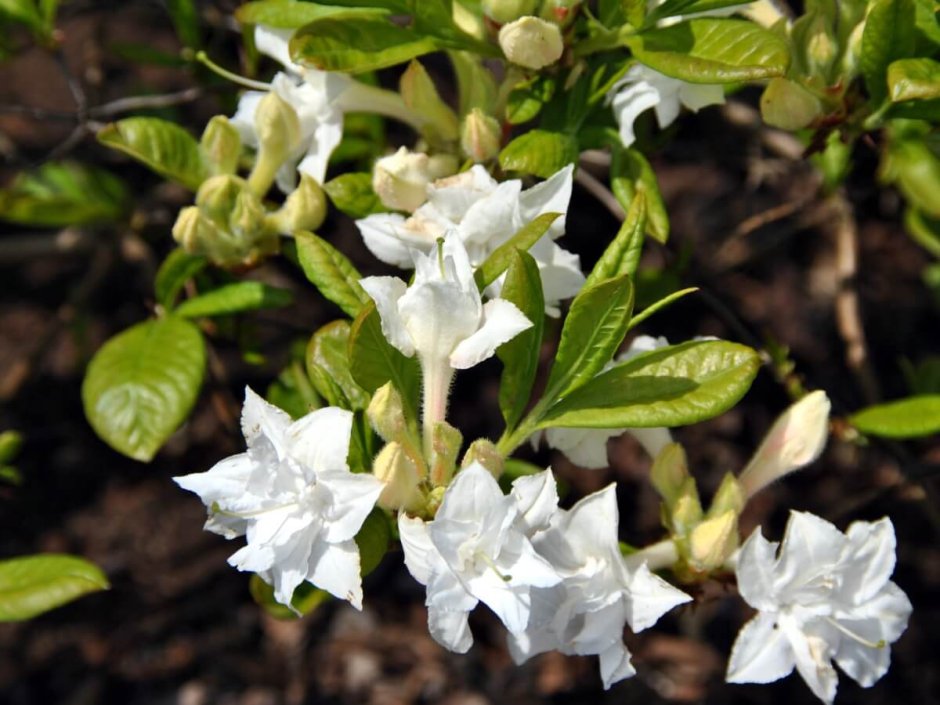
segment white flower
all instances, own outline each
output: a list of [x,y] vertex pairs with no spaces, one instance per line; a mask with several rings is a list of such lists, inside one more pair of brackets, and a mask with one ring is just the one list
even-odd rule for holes
[[[540,268],[547,309],[557,315],[557,302],[578,293],[584,281],[578,257],[556,245],[554,241],[564,233],[566,213],[572,190],[573,166],[565,167],[542,183],[523,191],[520,179],[497,182],[478,164],[466,172],[434,182],[427,187],[427,201],[408,218],[398,214],[376,214],[356,221],[366,245],[382,261],[404,268],[413,267],[411,249],[428,252],[434,248],[435,242],[447,232],[454,231],[466,248],[471,264],[477,267],[499,246],[508,240],[523,226],[543,213],[557,212],[562,214],[552,225],[547,233],[529,250]],[[486,293],[497,296],[501,285],[496,282]]]
[[198,494],[211,513],[205,528],[228,538],[245,535],[248,543],[228,560],[240,570],[256,572],[273,585],[276,600],[289,606],[294,589],[306,580],[361,609],[362,598],[359,551],[354,539],[382,490],[382,484],[371,475],[350,473],[346,462],[352,423],[352,413],[333,407],[319,409],[293,423],[287,414],[247,389],[241,424],[248,451],[222,460],[206,472],[173,478],[181,487]]
[[[573,463],[587,469],[605,468],[609,465],[607,454],[607,441],[625,432],[633,436],[652,458],[656,457],[664,446],[672,442],[671,434],[667,428],[605,429],[555,427],[544,430],[544,438],[549,446],[562,452]],[[638,355],[668,345],[668,341],[664,337],[639,336],[631,344],[626,351],[605,367],[605,371]],[[532,441],[537,444],[542,436],[536,433]]]
[[475,463],[459,473],[447,490],[434,520],[427,522],[402,513],[399,517],[399,530],[407,567],[416,580],[427,587],[428,625],[433,638],[451,651],[465,653],[473,643],[468,624],[468,614],[480,601],[495,612],[512,634],[526,630],[532,605],[531,591],[536,587],[549,587],[561,579],[549,563],[538,555],[519,526],[519,511],[516,498],[504,495],[492,475],[481,464]]
[[545,557],[564,578],[558,585],[533,591],[533,608],[529,626],[523,633],[511,633],[509,637],[510,652],[518,664],[536,654],[555,649],[568,654],[599,654],[601,675],[605,688],[635,673],[623,640],[624,625],[628,623],[634,631],[641,631],[653,625],[661,616],[674,607],[689,601],[690,597],[651,573],[644,563],[634,570],[628,568],[620,552],[617,536],[618,515],[614,484],[581,500],[569,511],[556,509],[547,528],[535,533],[532,542],[539,554]]
[[767,542],[757,529],[740,549],[736,569],[739,591],[745,601],[760,612],[742,628],[732,650],[727,677],[728,682],[771,682],[790,674],[795,666],[815,695],[828,704],[834,700],[838,678],[831,661],[864,687],[872,686],[890,667],[890,645],[904,633],[912,607],[905,593],[889,579],[894,569],[896,540],[893,526],[887,517],[875,522],[854,522],[844,534],[827,521],[808,513],[792,512],[778,556],[776,543]]
[[680,106],[684,106],[695,112],[704,107],[725,102],[722,85],[706,84],[693,84],[664,75],[653,69],[639,63],[630,67],[626,74],[608,92],[607,99],[610,104],[619,127],[620,136],[623,146],[628,147],[635,143],[634,123],[642,112],[654,107],[659,127],[664,128],[670,125],[679,114]]
[[398,210],[413,212],[427,200],[427,188],[431,181],[452,173],[457,169],[456,159],[449,155],[437,155],[431,157],[421,152],[413,152],[401,146],[397,152],[379,159],[374,166],[372,184],[375,192],[386,207]]

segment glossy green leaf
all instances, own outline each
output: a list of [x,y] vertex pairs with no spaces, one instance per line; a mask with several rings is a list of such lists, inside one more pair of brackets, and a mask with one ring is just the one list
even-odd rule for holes
[[527,252],[516,250],[513,254],[500,295],[504,299],[512,303],[532,322],[532,326],[498,348],[496,354],[504,365],[499,388],[499,405],[508,428],[515,428],[527,407],[538,368],[545,318],[545,306],[539,270],[535,261]]
[[642,153],[635,149],[626,149],[615,145],[612,152],[610,175],[611,189],[619,204],[627,211],[631,208],[635,197],[641,194],[646,200],[646,232],[656,240],[663,243],[667,241],[670,227],[668,215],[659,187],[656,175],[648,161]]
[[208,169],[203,162],[198,142],[186,130],[172,122],[152,117],[132,117],[107,125],[98,133],[97,138],[102,144],[125,153],[142,163],[157,173],[195,191],[208,176]]
[[864,27],[859,58],[859,66],[869,93],[876,106],[887,96],[887,84],[886,75],[889,65],[896,60],[909,57],[914,48],[915,34],[915,9],[913,0],[873,0],[870,7]]
[[176,248],[170,252],[161,264],[156,274],[154,287],[157,303],[168,309],[172,309],[179,293],[185,284],[206,267],[207,261],[205,257],[190,254],[181,248]]
[[185,47],[196,48],[201,44],[198,10],[194,0],[166,0],[166,6],[172,20],[177,36]]
[[376,568],[386,554],[391,537],[388,515],[376,506],[367,516],[362,526],[356,535],[355,540],[360,552],[360,572],[362,577],[366,576]]
[[290,43],[291,56],[294,61],[323,70],[341,71],[357,73],[385,68],[406,62],[421,55],[437,50],[439,46],[433,37],[424,36],[411,29],[381,19],[365,18],[340,19],[326,18],[307,24],[296,33]]
[[555,77],[538,75],[515,86],[509,94],[506,104],[506,120],[511,124],[521,124],[535,118],[542,109],[544,105],[550,101],[554,95],[556,86]]
[[113,337],[98,351],[89,364],[82,386],[82,396],[86,417],[98,435],[114,449],[134,459],[147,463],[188,415],[196,400],[203,377],[206,354],[203,338],[197,327],[184,319],[172,317],[142,322]]
[[318,4],[311,2],[299,2],[295,0],[259,0],[241,5],[234,14],[239,23],[261,25],[278,29],[298,29],[310,23],[324,18],[343,19],[350,19],[366,17],[379,18],[388,14],[388,10],[378,7],[339,7],[332,4]]
[[577,139],[568,134],[535,129],[524,133],[510,142],[501,152],[499,156],[500,167],[505,170],[538,176],[547,179],[563,167],[577,161],[579,154]]
[[727,83],[757,80],[784,75],[790,62],[787,43],[776,34],[751,22],[737,19],[698,18],[666,27],[650,29],[637,35],[628,36],[624,41],[639,61],[669,76],[693,83]]
[[535,244],[548,230],[552,224],[561,214],[557,213],[543,213],[522,227],[507,241],[495,249],[477,269],[474,276],[476,282],[481,291],[499,277],[509,266],[517,251],[525,252]]
[[546,396],[553,400],[564,397],[595,376],[612,358],[622,341],[631,317],[634,300],[634,291],[630,276],[625,274],[601,281],[589,287],[585,286],[574,299],[564,323],[558,348],[546,387]]
[[293,297],[288,290],[277,288],[255,281],[241,281],[222,286],[184,301],[176,309],[175,314],[187,318],[194,318],[226,315],[246,311],[287,306],[292,303]]
[[401,396],[409,419],[413,420],[417,418],[417,406],[420,390],[420,369],[416,358],[408,358],[390,344],[382,333],[380,317],[371,299],[353,323],[350,333],[349,348],[350,369],[354,379],[360,386],[371,394],[390,380]]
[[356,410],[366,408],[369,402],[369,393],[362,389],[355,381],[350,370],[349,351],[350,323],[346,320],[338,320],[321,327],[311,338],[307,346],[305,358],[308,371],[315,365],[323,369],[340,388],[350,404],[350,408]]
[[864,434],[896,439],[918,438],[940,433],[940,394],[914,396],[889,403],[871,406],[861,410],[850,417],[851,423]]
[[356,172],[341,175],[325,183],[323,188],[336,208],[353,218],[363,218],[372,214],[386,211],[378,196],[372,188],[372,175],[366,172]]
[[679,16],[687,16],[698,13],[703,13],[734,6],[738,7],[743,4],[737,0],[666,0],[660,4],[650,9],[645,22],[646,26],[654,26],[660,19]]
[[611,428],[673,427],[699,422],[718,415],[731,408],[748,390],[760,367],[760,358],[757,352],[743,345],[722,341],[693,341],[645,353],[598,375],[553,406],[543,416],[539,426]]
[[86,594],[108,589],[110,586],[106,577],[98,567],[83,559],[74,556],[58,554],[39,554],[0,561],[0,622],[6,622],[26,620],[72,601]]
[[321,407],[321,400],[313,386],[304,366],[300,361],[294,360],[281,371],[276,379],[269,384],[265,394],[266,400],[288,413],[292,419],[299,419],[308,413]]
[[0,190],[0,219],[29,226],[44,227],[61,227],[118,221],[129,208],[128,192],[122,181],[112,174],[101,169],[69,162],[59,163],[49,162],[32,171],[20,173],[7,188]]
[[888,143],[884,161],[882,165],[883,175],[891,181],[895,182],[910,204],[932,218],[940,218],[940,157],[932,151],[926,139],[908,138],[893,139]]
[[928,100],[940,98],[940,62],[927,58],[903,59],[892,62],[887,68],[887,78],[889,95],[891,102],[900,102],[912,100]]
[[626,274],[632,278],[638,266],[646,228],[646,198],[641,194],[637,194],[630,205],[626,217],[614,239],[608,246],[586,279],[584,287],[595,285],[606,279]]
[[297,232],[295,238],[299,262],[306,276],[326,298],[334,303],[350,316],[355,318],[370,299],[359,283],[362,276],[345,256],[326,241],[312,233],[306,232]]

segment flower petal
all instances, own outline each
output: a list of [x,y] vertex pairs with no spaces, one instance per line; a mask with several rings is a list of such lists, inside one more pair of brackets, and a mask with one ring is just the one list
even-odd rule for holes
[[526,535],[530,536],[536,532],[547,528],[552,515],[558,510],[558,498],[556,482],[550,468],[533,475],[520,477],[513,481],[511,495],[516,502],[519,512],[517,521]]
[[[661,97],[656,88],[646,81],[638,80],[631,80],[627,82],[619,82],[608,95],[611,96],[611,107],[619,127],[620,138],[624,147],[630,147],[636,140],[634,129],[634,124],[640,114],[659,105]],[[631,68],[625,79],[630,79],[635,68]]]
[[631,662],[631,654],[622,642],[616,642],[599,654],[599,663],[600,673],[605,690],[609,689],[615,682],[634,676],[636,671]]
[[476,332],[462,340],[450,354],[450,365],[456,369],[467,369],[492,356],[498,347],[533,325],[515,305],[502,299],[494,299],[483,305],[483,323]]
[[745,624],[739,632],[732,648],[726,679],[730,683],[770,683],[786,676],[793,671],[795,663],[793,652],[789,642],[783,632],[776,628],[774,615],[761,612]]
[[286,435],[289,456],[317,473],[329,470],[348,470],[347,460],[353,420],[352,412],[334,407],[326,407],[309,413],[289,426]]
[[627,619],[634,632],[639,632],[655,624],[662,615],[679,605],[689,602],[693,599],[688,595],[652,573],[644,562],[632,575],[627,593]]
[[362,594],[360,568],[360,557],[358,547],[353,539],[335,544],[320,541],[315,544],[309,558],[307,569],[307,579],[315,585],[341,599],[349,601],[356,609],[362,610]]
[[545,437],[548,445],[562,452],[572,463],[586,469],[594,469],[609,467],[607,448],[607,440],[618,435],[621,431],[614,429],[556,428],[548,428],[545,432]]
[[519,205],[522,217],[524,222],[529,222],[544,213],[554,212],[562,214],[552,224],[546,234],[552,239],[556,239],[565,233],[566,217],[572,192],[574,164],[569,164],[558,171],[546,180],[522,192],[519,196]]
[[428,612],[428,625],[431,636],[440,644],[451,651],[458,653],[466,653],[473,644],[473,638],[469,628],[468,619],[468,613],[464,611],[456,611],[437,608],[430,608]]
[[874,648],[870,644],[877,644],[882,641],[882,630],[880,620],[870,618],[868,619],[837,619],[838,623],[844,628],[869,643],[865,644],[857,639],[847,636],[841,638],[835,656],[835,661],[843,671],[863,687],[870,687],[886,673],[890,666],[890,647],[884,643]]
[[332,543],[340,542],[353,538],[362,527],[363,523],[375,505],[384,487],[383,483],[373,475],[331,470],[319,474],[318,483],[329,494],[330,504],[325,508],[323,534],[325,540]]
[[889,580],[895,566],[896,539],[893,523],[886,517],[876,522],[855,522],[849,526],[847,532],[848,542],[844,549],[844,561],[851,562],[852,570],[844,570],[840,592],[843,598],[853,604],[860,604],[869,600],[879,593]]
[[405,513],[400,513],[398,519],[398,526],[400,538],[404,554],[404,562],[412,576],[421,584],[427,585],[433,572],[440,561],[439,556],[431,541],[426,523],[419,518],[408,517]]
[[744,601],[754,608],[763,610],[776,609],[775,579],[776,555],[778,543],[766,541],[758,526],[752,533],[739,550],[736,561],[736,573],[739,592]]
[[400,235],[401,229],[405,222],[404,216],[396,213],[377,213],[355,221],[358,228],[368,249],[379,259],[384,262],[405,269],[413,268],[413,258],[409,247]]
[[406,356],[411,357],[415,352],[414,344],[406,328],[399,310],[399,302],[406,292],[408,287],[406,283],[396,277],[380,276],[372,276],[360,280],[360,284],[373,300],[380,315],[382,332],[390,343]]

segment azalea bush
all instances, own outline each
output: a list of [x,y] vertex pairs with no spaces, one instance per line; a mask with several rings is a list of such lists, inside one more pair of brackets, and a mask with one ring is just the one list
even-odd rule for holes
[[[764,125],[812,163],[819,193],[844,221],[852,207],[845,188],[857,145],[877,142],[878,178],[903,196],[906,230],[934,257],[940,255],[940,157],[935,126],[940,102],[940,29],[932,3],[915,0],[812,1],[799,16],[766,0],[743,4],[735,0],[391,0],[315,2],[260,0],[243,4],[230,19],[242,32],[242,64],[202,51],[189,3],[169,3],[193,67],[238,106],[201,124],[198,136],[167,118],[137,114],[92,126],[98,142],[191,193],[173,217],[151,295],[152,315],[108,340],[91,358],[81,389],[87,421],[113,450],[145,463],[153,459],[194,410],[215,343],[251,311],[294,308],[291,291],[252,275],[265,262],[285,260],[342,316],[315,331],[295,317],[301,339],[267,390],[245,388],[240,422],[246,449],[198,472],[182,469],[174,481],[203,500],[207,529],[239,544],[228,563],[252,576],[251,592],[264,607],[284,616],[307,614],[330,597],[359,609],[370,599],[362,581],[382,560],[400,560],[426,593],[428,632],[445,649],[464,654],[474,645],[468,616],[482,603],[504,624],[509,652],[518,664],[546,651],[597,656],[604,689],[636,673],[623,631],[641,632],[697,597],[705,584],[731,585],[756,614],[742,625],[729,655],[727,681],[768,684],[796,670],[820,701],[835,700],[839,670],[866,688],[882,678],[913,607],[893,580],[896,542],[892,520],[856,521],[842,531],[824,518],[794,510],[779,543],[758,528],[744,536],[738,522],[748,503],[766,487],[819,458],[830,435],[830,400],[790,376],[785,350],[707,337],[673,341],[644,334],[647,320],[697,291],[673,287],[637,302],[643,254],[669,239],[669,218],[650,159],[682,112],[706,110],[737,92],[755,97]],[[128,217],[128,187],[108,172],[71,162],[52,163],[19,175],[0,195],[0,217],[33,226],[100,225]],[[765,365],[793,397],[744,465],[707,496],[670,430],[714,418],[734,407]],[[532,464],[532,448],[551,447],[587,474],[608,466],[607,441],[626,432],[650,457],[648,481],[659,497],[663,534],[648,546],[622,543],[616,484],[576,497],[545,467]],[[843,440],[920,438],[940,431],[940,389],[925,383],[904,399],[863,407],[837,425]],[[499,391],[487,410],[502,433],[475,438],[458,428],[454,379],[495,357]],[[46,575],[23,577],[0,562],[0,618],[22,620],[88,590],[61,593]],[[576,180],[622,223],[617,230],[594,234],[601,256],[589,262],[565,230]],[[54,44],[55,4],[26,1],[0,5],[42,43]],[[352,221],[379,274],[364,277],[331,231]],[[238,340],[244,360],[278,353]],[[937,288],[937,263],[924,270],[925,281]]]

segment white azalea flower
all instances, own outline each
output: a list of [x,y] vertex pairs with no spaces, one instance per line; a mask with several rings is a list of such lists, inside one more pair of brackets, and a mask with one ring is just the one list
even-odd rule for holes
[[382,490],[382,483],[371,475],[350,473],[346,460],[352,424],[352,413],[334,407],[319,409],[294,422],[283,412],[247,388],[242,415],[242,429],[248,445],[247,451],[222,460],[206,472],[173,478],[181,487],[198,494],[211,513],[205,528],[228,538],[245,535],[248,543],[228,560],[240,570],[256,572],[273,585],[276,600],[288,606],[295,588],[306,580],[361,609],[362,598],[359,551],[354,539]]
[[[539,433],[532,437],[535,444],[543,437],[549,446],[562,452],[574,464],[587,469],[605,468],[609,465],[607,453],[607,441],[626,432],[635,438],[652,458],[656,457],[663,448],[673,440],[668,428],[604,429],[555,427],[546,429],[543,436]],[[604,367],[605,371],[638,355],[668,345],[668,341],[664,337],[639,336],[631,344],[626,351]]]
[[428,625],[433,638],[448,649],[462,654],[469,649],[473,642],[468,623],[468,614],[480,601],[491,608],[512,634],[526,630],[532,605],[532,590],[537,587],[548,587],[559,582],[560,577],[549,563],[537,554],[518,524],[520,514],[516,498],[504,495],[492,475],[481,464],[475,463],[459,473],[447,490],[434,520],[427,522],[402,513],[399,517],[399,529],[407,567],[416,580],[427,587]]
[[816,696],[828,704],[833,701],[838,683],[832,660],[863,687],[871,686],[889,669],[891,644],[904,632],[912,607],[905,593],[889,579],[895,566],[895,532],[889,519],[853,523],[844,534],[825,520],[808,513],[792,512],[778,555],[778,544],[766,541],[757,529],[740,549],[736,569],[739,591],[744,600],[760,612],[742,628],[732,650],[727,677],[728,682],[771,682],[790,674],[795,667]]
[[607,98],[619,127],[620,137],[623,145],[629,148],[635,141],[634,124],[639,115],[650,108],[654,108],[660,129],[669,126],[678,116],[682,105],[695,112],[704,107],[725,102],[722,85],[708,84],[694,84],[670,77],[637,62],[608,92]]
[[644,563],[634,570],[628,568],[620,552],[617,534],[619,521],[614,484],[581,500],[570,511],[556,510],[547,529],[536,532],[532,541],[539,554],[545,557],[564,579],[557,585],[533,591],[533,609],[528,628],[523,633],[511,633],[509,637],[510,652],[518,664],[536,654],[551,650],[580,655],[598,654],[600,661],[600,672],[605,688],[635,673],[622,637],[625,623],[635,631],[641,631],[653,625],[661,616],[674,607],[689,601],[690,597],[651,573]]
[[[409,217],[398,214],[375,214],[356,221],[366,245],[382,261],[404,268],[412,267],[411,249],[429,252],[434,248],[435,242],[447,232],[454,231],[466,248],[471,264],[476,268],[499,246],[508,240],[524,225],[543,213],[554,212],[562,213],[549,230],[530,250],[540,269],[547,310],[557,316],[557,302],[578,293],[584,281],[578,257],[556,245],[554,241],[564,233],[566,213],[572,190],[573,165],[567,166],[542,183],[524,191],[519,179],[500,182],[495,181],[482,166],[476,165],[466,172],[431,183],[427,188],[427,201]],[[498,282],[486,292],[497,297],[502,284]]]

